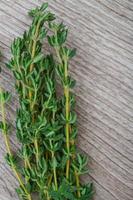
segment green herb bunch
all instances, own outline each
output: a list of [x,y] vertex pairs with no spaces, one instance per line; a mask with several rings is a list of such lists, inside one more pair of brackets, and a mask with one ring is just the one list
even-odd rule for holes
[[[75,54],[77,50],[68,48],[65,43],[67,38],[68,30],[63,23],[59,24],[55,22],[55,16],[51,12],[47,11],[48,4],[44,3],[42,6],[30,11],[29,14],[34,19],[28,31],[24,32],[23,37],[15,39],[11,46],[12,57],[10,61],[6,66],[12,71],[15,78],[15,87],[19,97],[19,108],[17,109],[16,124],[16,135],[21,147],[16,154],[13,153],[9,142],[9,136],[10,128],[5,118],[5,105],[10,99],[11,94],[0,89],[0,96],[2,120],[0,123],[0,127],[4,137],[7,150],[6,160],[12,169],[19,183],[19,186],[16,190],[21,200],[31,200],[35,199],[33,194],[37,194],[37,199],[44,200],[87,200],[92,198],[93,192],[92,184],[82,184],[79,177],[83,174],[88,173],[87,166],[87,157],[79,152],[76,147],[77,127],[76,121],[77,117],[74,110],[75,100],[75,96],[72,92],[72,89],[75,85],[75,80],[73,80],[69,74],[69,63],[71,59]],[[42,45],[44,39],[48,40],[49,45],[55,50],[54,54],[47,54],[42,53]],[[59,82],[63,92],[62,95],[57,94],[57,82]]]

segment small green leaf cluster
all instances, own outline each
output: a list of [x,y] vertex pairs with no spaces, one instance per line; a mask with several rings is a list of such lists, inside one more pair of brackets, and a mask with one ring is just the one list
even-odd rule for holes
[[[9,148],[6,158],[7,162],[14,171],[19,181],[20,185],[16,190],[20,198],[24,200],[29,200],[34,199],[33,193],[38,194],[38,199],[43,200],[78,200],[86,200],[91,199],[93,192],[92,184],[84,185],[80,182],[80,174],[88,173],[87,166],[87,157],[78,152],[76,147],[77,129],[77,116],[74,110],[75,100],[75,96],[72,91],[76,81],[69,75],[69,62],[74,56],[77,50],[68,48],[65,43],[68,35],[68,30],[63,23],[58,24],[54,22],[56,16],[47,10],[48,4],[44,3],[41,7],[32,10],[28,13],[33,19],[32,25],[30,26],[29,30],[24,32],[23,37],[15,39],[11,46],[12,59],[6,65],[13,73],[15,80],[15,87],[19,97],[19,107],[16,114],[16,137],[21,145],[18,151],[14,157]],[[55,49],[55,54],[47,54],[42,52],[43,39],[46,39],[51,47]],[[0,94],[1,103],[2,102],[6,103],[10,98],[10,94],[5,92]],[[57,79],[59,79],[63,91],[63,95],[57,95]],[[8,126],[5,121],[0,123],[0,128],[4,129],[4,133],[10,132],[6,130]],[[21,183],[20,177],[24,183]],[[19,175],[15,172],[18,171]]]

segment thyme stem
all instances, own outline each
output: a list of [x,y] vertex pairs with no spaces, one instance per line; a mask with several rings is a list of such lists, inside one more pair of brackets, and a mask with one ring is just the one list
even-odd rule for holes
[[[69,104],[69,89],[67,85],[65,88],[64,86],[64,93],[66,101],[65,103],[66,117],[66,125],[65,130],[66,128],[66,144],[68,155],[70,152],[70,129],[68,120],[69,120],[70,105]],[[66,171],[66,177],[68,180],[69,176],[70,164],[70,159],[67,160]],[[64,63],[65,71],[65,78],[67,82],[68,72],[67,59],[64,59],[64,61],[65,65]]]
[[[64,93],[66,101],[65,103],[66,117],[66,122],[67,120],[65,129],[66,135],[66,145],[68,153],[69,153],[70,149],[70,137],[71,127],[68,122],[69,115],[70,111],[69,98],[69,89],[68,85],[66,88],[64,85]],[[63,61],[60,55],[60,48],[62,47],[56,46],[55,47],[55,51],[59,62],[62,66],[63,68],[63,62],[64,60],[65,75],[65,79],[67,82],[68,72],[68,62],[66,57],[65,56]],[[79,197],[81,196],[79,188],[80,184],[79,176],[75,168],[74,170],[75,177],[76,183],[76,185],[78,189],[77,192],[77,196]],[[66,178],[69,179],[70,162],[70,159],[68,159],[66,165]],[[57,31],[55,31],[56,41],[57,45],[58,44],[57,35]],[[73,146],[75,142],[73,140]]]
[[[36,28],[34,41],[33,42],[32,51],[31,55],[31,59],[33,59],[35,55],[36,50],[37,36],[38,38],[40,23],[42,21],[38,21]],[[36,161],[38,165],[39,156],[38,155],[38,144],[37,139],[34,140],[34,144],[36,151]],[[34,64],[33,62],[30,66],[30,72],[32,72],[34,65]],[[32,94],[31,90],[30,92],[29,90],[29,97],[31,103]],[[30,110],[33,110],[33,108],[35,104],[30,103]],[[34,116],[32,116],[32,121],[34,121]]]
[[79,188],[80,187],[80,183],[79,176],[76,170],[75,171],[75,176],[77,189],[77,197],[80,198],[81,196]]
[[34,144],[36,151],[36,161],[38,165],[39,157],[39,151],[37,138],[35,138],[34,143]]
[[[69,105],[69,88],[65,86],[64,87],[64,93],[66,101],[65,104],[66,122],[67,120],[65,128],[66,136],[66,145],[67,151],[69,154],[70,150],[70,126],[68,122],[70,106]],[[65,75],[65,79],[67,79],[68,75],[68,68],[67,70],[68,66],[67,60],[65,57],[64,61]],[[59,63],[63,65],[63,62],[59,52],[59,48],[55,47],[56,54],[59,61]],[[68,180],[69,176],[70,162],[70,159],[67,160],[66,169],[66,177]],[[55,34],[56,35],[57,35],[56,31]]]
[[[4,128],[2,129],[4,137],[6,148],[9,155],[12,156],[12,154],[11,150],[8,136],[6,130],[6,125],[5,116],[4,101],[2,93],[2,89],[0,87],[1,101],[1,107],[2,121]],[[26,189],[23,183],[23,181],[22,181],[20,176],[18,172],[17,171],[16,167],[13,163],[13,162],[11,163],[12,169],[13,171],[20,184],[20,185],[23,189],[25,193],[27,196],[28,200],[32,200],[30,195]]]
[[[57,176],[56,172],[56,168],[54,167],[53,172],[54,178],[55,188],[56,192],[58,189]],[[55,156],[53,151],[52,152],[51,151],[52,155],[53,160]]]

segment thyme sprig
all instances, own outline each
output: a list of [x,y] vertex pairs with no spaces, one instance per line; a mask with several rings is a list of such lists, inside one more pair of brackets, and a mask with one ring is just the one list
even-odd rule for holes
[[0,95],[1,109],[2,121],[0,123],[0,128],[2,129],[2,133],[4,137],[6,148],[7,150],[6,159],[8,163],[12,169],[20,185],[20,189],[26,194],[23,195],[24,199],[26,196],[26,199],[31,200],[31,196],[27,189],[26,188],[16,166],[15,159],[15,158],[11,150],[10,143],[9,144],[8,130],[8,126],[6,122],[5,115],[5,108],[4,110],[5,105],[8,101],[10,98],[10,94],[7,92],[3,92],[1,88],[0,89]]
[[[15,80],[15,87],[19,97],[19,107],[16,113],[16,135],[20,144],[19,151],[15,154],[12,152],[8,134],[10,129],[6,121],[5,109],[5,105],[10,98],[10,94],[0,89],[0,96],[2,120],[0,124],[7,149],[7,153],[6,160],[14,172],[18,180],[20,186],[16,190],[20,198],[24,200],[34,200],[34,193],[36,193],[39,200],[86,200],[91,199],[93,193],[92,184],[85,185],[81,183],[80,178],[81,175],[88,172],[87,167],[87,160],[86,156],[81,154],[76,147],[77,129],[77,125],[76,121],[77,117],[74,109],[75,101],[75,97],[72,90],[75,85],[75,80],[69,75],[69,65],[70,61],[76,53],[76,49],[71,49],[66,46],[66,42],[68,30],[63,23],[54,23],[55,15],[48,11],[47,10],[48,4],[44,3],[41,7],[32,10],[28,13],[33,19],[32,25],[30,26],[29,30],[24,32],[23,37],[15,39],[11,46],[12,57],[7,66],[13,73]],[[42,53],[42,46],[44,38],[47,40],[51,47],[55,49],[55,54]],[[59,79],[63,91],[63,95],[57,95],[57,79]]]

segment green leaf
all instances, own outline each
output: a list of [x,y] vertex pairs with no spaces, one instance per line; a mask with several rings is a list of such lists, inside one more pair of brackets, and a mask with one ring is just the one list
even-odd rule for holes
[[45,146],[48,151],[51,151],[51,147],[47,142],[43,141],[44,146]]
[[49,44],[50,44],[50,46],[54,47],[58,45],[56,39],[54,35],[52,36],[47,36]]
[[79,164],[82,165],[82,158],[78,152],[77,156]]
[[44,70],[48,70],[49,66],[49,56],[47,55],[43,60],[42,58],[40,65],[43,70],[46,69]]
[[41,7],[40,8],[41,11],[43,11],[47,9],[48,5],[48,3],[43,3]]
[[35,16],[37,13],[37,9],[33,9],[28,12],[29,16],[34,17],[35,17]]
[[58,76],[59,76],[62,81],[64,77],[64,67],[63,69],[62,65],[56,65],[56,72]]
[[13,71],[14,75],[17,80],[22,80],[21,74],[17,71]]
[[11,93],[7,92],[5,92],[4,95],[4,99],[6,103],[10,101],[11,97]]
[[68,158],[66,155],[63,155],[61,159],[61,161],[60,165],[63,170],[66,165]]
[[58,163],[55,157],[53,157],[51,162],[51,166],[53,169],[57,168]]
[[64,199],[72,200],[76,200],[73,193],[75,192],[75,191],[74,187],[71,186],[69,182],[64,179],[61,184],[60,187],[59,192],[60,192],[62,197],[65,197],[62,199],[66,198]]
[[49,22],[54,20],[55,19],[55,15],[49,12],[48,13],[48,14],[44,16],[44,20]]
[[21,124],[20,118],[18,118],[16,124],[17,128],[21,130],[22,129]]
[[71,50],[69,50],[69,57],[70,59],[74,57],[76,54],[76,48],[75,48]]
[[43,12],[47,9],[48,5],[48,3],[43,3],[41,7],[38,7],[34,9],[30,10],[28,14],[33,17],[38,16],[38,17],[46,12]]
[[0,121],[0,129],[3,130],[4,129],[4,125],[2,121]]
[[12,167],[13,165],[15,168],[16,164],[16,159],[12,154],[11,156],[8,152],[5,157],[6,161],[7,161],[8,165]]
[[46,137],[50,137],[51,139],[51,135],[52,136],[56,133],[54,131],[50,131],[47,133],[45,133]]
[[13,67],[11,63],[9,62],[10,63],[5,63],[5,64],[8,69],[12,69],[12,67]]
[[70,93],[69,104],[70,102],[70,106],[73,110],[74,109],[76,101],[75,99],[75,95],[72,93]]
[[44,28],[42,28],[38,38],[40,39],[38,40],[41,40],[46,37],[47,33],[47,30]]
[[44,55],[41,53],[36,56],[35,57],[32,62],[32,63],[36,63],[40,61],[44,58]]
[[40,173],[41,177],[44,177],[46,175],[47,169],[47,163],[45,159],[43,157],[41,160],[41,167],[42,171],[41,169],[41,175]]
[[16,188],[16,191],[20,199],[27,200],[27,194],[25,194],[25,192],[21,186],[18,188]]
[[32,189],[32,186],[29,181],[25,186],[28,192],[31,193]]
[[52,190],[49,191],[51,197],[52,197],[53,200],[61,200],[61,194],[59,192]]
[[4,103],[5,103],[9,102],[11,98],[11,94],[7,91],[3,92],[1,92],[0,95],[0,101],[4,101]]
[[66,84],[69,88],[71,88],[75,87],[76,83],[76,80],[73,79],[69,76],[68,76]]
[[77,116],[75,112],[70,112],[69,121],[70,124],[74,124],[76,122],[77,118]]
[[81,196],[79,199],[80,200],[88,200],[92,199],[92,198],[94,194],[93,184],[91,183],[83,186],[82,185]]
[[57,37],[58,43],[60,46],[64,43],[65,43],[67,36],[68,30],[67,29],[65,30],[65,29],[57,32]]
[[6,122],[4,126],[3,122],[0,121],[0,129],[4,131],[2,133],[7,135],[8,133],[8,131],[10,127]]
[[61,116],[62,123],[63,125],[66,121],[66,118],[64,114],[61,113],[60,117]]

